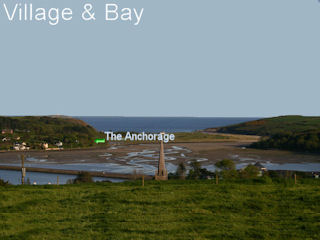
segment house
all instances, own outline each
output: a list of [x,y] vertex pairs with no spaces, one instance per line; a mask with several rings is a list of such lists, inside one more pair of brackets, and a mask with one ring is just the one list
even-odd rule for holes
[[266,172],[267,172],[267,168],[263,166],[260,162],[257,162],[253,165],[258,168],[259,171],[258,176],[263,176],[263,173]]
[[49,146],[48,143],[44,143],[41,145],[43,149],[47,150]]
[[17,145],[14,145],[13,148],[13,150],[19,151],[20,149],[21,148]]
[[1,134],[13,134],[13,129],[2,129]]
[[28,150],[31,148],[26,146],[28,145],[24,142],[21,144],[18,143],[14,144],[13,149],[17,151],[21,151]]

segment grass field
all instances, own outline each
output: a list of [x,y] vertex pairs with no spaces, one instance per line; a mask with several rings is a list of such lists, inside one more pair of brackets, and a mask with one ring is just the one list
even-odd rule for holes
[[269,239],[320,239],[320,181],[311,180],[307,183],[294,185],[290,183],[256,183],[252,182],[214,184],[210,180],[196,181],[177,181],[162,182],[147,181],[145,187],[141,187],[139,182],[85,184],[81,185],[47,186],[18,186],[0,187],[0,239],[28,239],[32,240],[49,239],[71,239],[84,240],[93,239],[97,240],[104,239],[154,239],[158,240],[165,239]]

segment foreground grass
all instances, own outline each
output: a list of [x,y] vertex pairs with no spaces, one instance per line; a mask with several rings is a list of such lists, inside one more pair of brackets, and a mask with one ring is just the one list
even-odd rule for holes
[[13,186],[0,188],[0,239],[30,239],[34,240],[43,239],[111,239],[184,239],[320,239],[320,182],[315,180],[308,183],[295,185],[280,183],[223,183],[216,185],[211,181],[177,181],[161,182],[147,181],[144,188],[140,187],[140,182],[88,184],[82,185],[48,186]]

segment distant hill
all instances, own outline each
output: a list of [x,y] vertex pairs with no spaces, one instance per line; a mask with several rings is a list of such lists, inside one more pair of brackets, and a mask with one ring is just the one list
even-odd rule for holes
[[234,125],[219,128],[211,129],[206,129],[206,131],[214,131],[222,133],[243,134],[251,135],[268,136],[281,133],[299,133],[320,130],[320,117],[315,117],[293,116],[279,116],[281,117],[266,118]]
[[267,118],[243,123],[219,128],[213,129],[208,129],[205,131],[213,131],[223,133],[243,134],[263,136],[260,141],[252,144],[252,147],[264,149],[279,149],[295,151],[320,153],[320,117],[287,116],[280,116],[282,117]]
[[0,143],[0,149],[7,149],[15,143],[25,143],[32,149],[36,149],[41,148],[41,144],[47,143],[53,147],[56,146],[57,142],[62,142],[64,148],[87,147],[92,146],[96,137],[100,137],[102,135],[91,126],[81,120],[62,116],[27,116],[23,117],[0,117],[0,128],[2,137]]

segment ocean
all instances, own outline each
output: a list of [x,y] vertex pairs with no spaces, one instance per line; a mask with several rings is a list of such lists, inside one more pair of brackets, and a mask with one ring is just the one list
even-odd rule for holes
[[220,127],[244,122],[259,119],[257,118],[243,118],[209,117],[125,117],[85,116],[78,116],[74,118],[80,119],[86,122],[95,128],[100,131],[115,131],[147,132],[151,133],[168,132],[168,133],[175,132],[190,132],[203,129],[215,127]]

